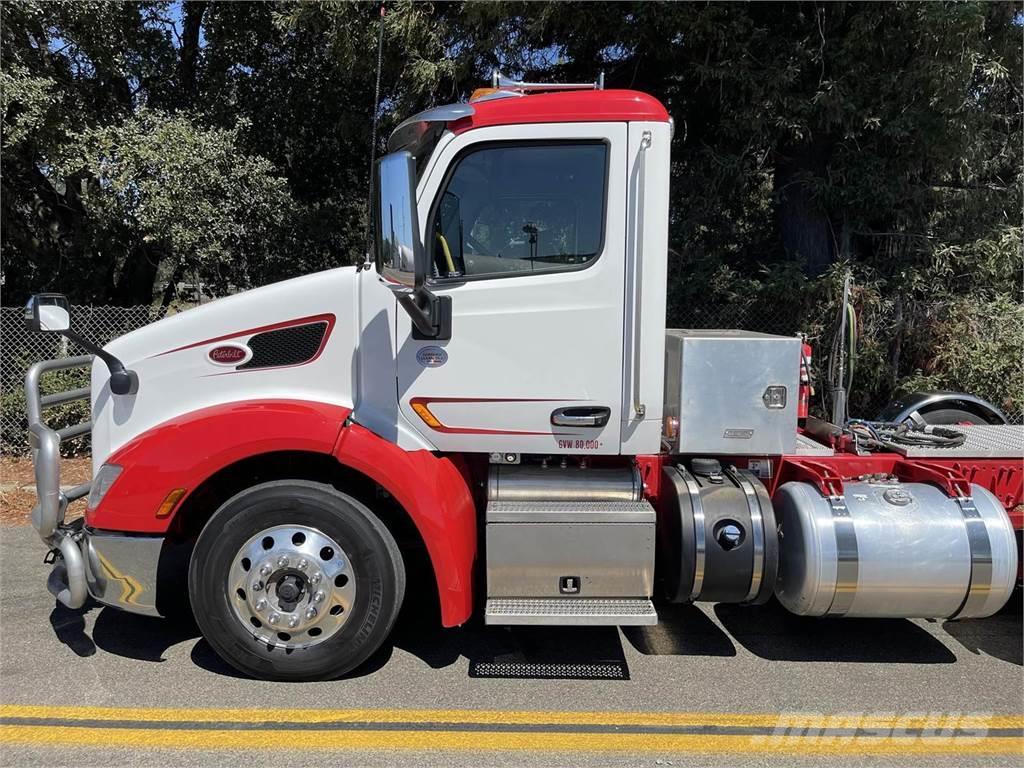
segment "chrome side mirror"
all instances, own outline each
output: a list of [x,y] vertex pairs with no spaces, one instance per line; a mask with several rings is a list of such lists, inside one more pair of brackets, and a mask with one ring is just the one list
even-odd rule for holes
[[423,285],[426,278],[425,252],[418,233],[419,226],[415,195],[415,162],[410,152],[402,151],[387,155],[378,162],[377,172],[376,238],[377,272],[390,283],[415,288]]
[[430,262],[419,236],[419,222],[415,196],[415,160],[408,151],[399,151],[387,155],[379,161],[376,169],[375,242],[377,272],[395,294],[398,301],[409,315],[413,325],[413,337],[417,339],[449,339],[451,335],[451,297],[434,295],[426,286]]
[[44,332],[63,333],[70,330],[70,309],[68,301],[64,295],[55,293],[43,293],[32,296],[25,306],[24,319],[27,327],[34,332]]
[[128,370],[120,360],[92,341],[81,336],[71,330],[69,302],[63,294],[51,293],[34,294],[27,302],[24,313],[24,320],[29,329],[36,332],[59,333],[80,346],[88,352],[102,359],[107,366],[110,373],[110,390],[117,395],[133,394],[138,391],[138,378],[134,371]]

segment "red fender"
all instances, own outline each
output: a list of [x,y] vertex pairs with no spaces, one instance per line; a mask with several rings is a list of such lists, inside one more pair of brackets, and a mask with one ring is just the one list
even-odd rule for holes
[[471,616],[473,604],[473,569],[477,543],[475,507],[468,479],[452,459],[423,450],[408,452],[357,424],[353,424],[342,430],[334,450],[335,455],[341,463],[368,476],[390,493],[410,515],[424,541],[435,573],[440,601],[442,625],[459,626]]
[[244,401],[214,406],[183,414],[142,433],[113,453],[105,463],[120,465],[123,470],[97,508],[86,512],[86,523],[94,528],[140,533],[166,533],[174,516],[157,518],[155,513],[170,491],[185,487],[186,493],[177,508],[208,478],[223,468],[248,457],[278,451],[308,451],[329,455],[350,409],[341,406],[305,401]]
[[305,401],[245,401],[206,408],[182,415],[142,433],[112,454],[106,461],[124,468],[96,510],[86,510],[86,524],[94,528],[138,533],[163,534],[169,529],[174,515],[157,519],[155,512],[171,490],[185,487],[186,493],[176,509],[208,478],[230,464],[257,455],[280,451],[306,451],[335,456],[339,462],[370,477],[392,495],[409,514],[425,542],[437,581],[443,625],[454,626],[464,623],[472,613],[472,570],[476,552],[475,509],[468,481],[453,461],[426,451],[407,452],[356,424],[341,428],[351,410],[341,406]]

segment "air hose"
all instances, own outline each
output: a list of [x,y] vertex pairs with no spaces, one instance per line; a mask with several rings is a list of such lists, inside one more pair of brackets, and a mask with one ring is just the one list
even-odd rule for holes
[[869,451],[890,449],[894,446],[944,448],[953,448],[961,446],[967,437],[961,432],[946,426],[905,423],[898,424],[852,420],[847,423],[846,430],[853,438],[857,447]]

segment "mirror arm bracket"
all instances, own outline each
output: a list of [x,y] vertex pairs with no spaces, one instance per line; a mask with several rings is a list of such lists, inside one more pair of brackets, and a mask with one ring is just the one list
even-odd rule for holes
[[412,292],[402,293],[397,296],[398,302],[408,314],[413,324],[413,335],[415,339],[447,340],[451,338],[451,296],[438,296],[423,286]]
[[61,334],[87,351],[103,360],[110,373],[110,385],[112,393],[119,395],[133,394],[138,391],[138,377],[134,371],[127,370],[122,362],[116,357],[105,350],[95,343],[70,330],[64,330]]

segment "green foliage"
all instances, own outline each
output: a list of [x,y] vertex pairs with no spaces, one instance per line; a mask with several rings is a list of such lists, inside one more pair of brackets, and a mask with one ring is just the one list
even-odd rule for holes
[[1006,413],[1015,415],[1024,412],[1024,307],[1009,296],[998,296],[989,302],[983,303],[959,299],[945,305],[931,306],[923,313],[911,337],[911,352],[915,366],[914,372],[900,380],[901,389],[957,389],[974,393],[991,401]]
[[[24,446],[28,426],[26,412],[24,390],[19,386],[0,392],[0,445],[7,447]],[[87,401],[82,400],[59,404],[45,410],[44,419],[49,427],[58,429],[90,420],[90,407]],[[41,378],[40,390],[43,395],[89,386],[89,371],[85,369],[54,371]],[[62,443],[61,451],[64,456],[87,454],[89,449],[88,436]],[[24,361],[24,367],[36,361]]]
[[71,135],[62,155],[53,159],[53,172],[66,177],[85,176],[93,180],[80,197],[96,237],[101,238],[105,232],[125,226],[149,251],[175,258],[178,275],[197,272],[223,292],[230,286],[249,285],[251,274],[260,275],[270,255],[267,246],[276,240],[293,207],[286,184],[267,159],[243,153],[238,146],[238,134],[246,127],[244,122],[231,129],[203,129],[187,118],[145,110],[115,125],[89,129]]
[[379,12],[378,2],[91,2],[20,0],[0,5],[4,278],[8,302],[17,303],[35,289],[65,289],[75,301],[133,304],[174,298],[163,286],[185,273],[220,286],[243,287],[362,259],[366,249],[369,157],[401,118],[434,104],[460,100],[488,81],[493,68],[527,79],[585,81],[605,69],[607,86],[647,90],[664,102],[675,120],[670,215],[669,324],[749,327],[778,332],[806,331],[827,349],[843,269],[854,270],[861,339],[853,407],[869,414],[893,387],[929,384],[970,389],[1019,409],[1019,347],[992,329],[1019,319],[1021,292],[1024,85],[1019,4],[1008,2],[915,3],[389,2],[384,21],[378,144],[371,144]]
[[56,104],[59,99],[53,79],[43,77],[32,77],[26,67],[16,64],[12,64],[0,73],[0,110],[3,120],[2,126],[5,146],[12,147],[28,139],[37,132],[46,115]]

